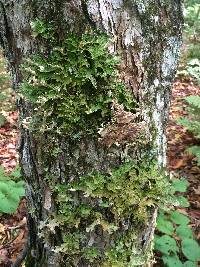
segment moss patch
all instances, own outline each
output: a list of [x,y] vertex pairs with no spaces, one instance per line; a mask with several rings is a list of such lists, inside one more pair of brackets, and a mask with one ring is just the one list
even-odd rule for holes
[[22,91],[26,98],[34,104],[33,115],[31,121],[32,129],[40,129],[40,131],[53,131],[59,134],[70,136],[72,138],[79,138],[85,135],[97,135],[99,127],[105,126],[111,119],[111,108],[114,98],[119,103],[123,103],[125,109],[133,111],[136,105],[132,96],[126,91],[123,83],[117,82],[117,72],[116,67],[119,62],[118,58],[110,54],[107,48],[109,40],[105,34],[95,32],[91,30],[79,36],[69,32],[64,33],[62,39],[56,35],[55,27],[52,23],[47,25],[41,21],[37,20],[32,25],[35,37],[42,39],[43,42],[48,42],[48,51],[42,51],[38,54],[27,60],[23,66],[24,80],[22,87]]
[[[127,162],[105,174],[94,172],[80,178],[66,185],[59,185],[52,183],[52,189],[56,195],[56,199],[58,210],[54,216],[54,220],[63,230],[63,244],[55,249],[58,251],[64,253],[67,263],[78,258],[83,258],[89,262],[102,262],[102,266],[118,266],[117,263],[121,266],[135,266],[132,262],[140,262],[145,262],[147,255],[142,249],[135,246],[138,242],[139,231],[144,228],[150,218],[152,207],[166,207],[174,203],[174,199],[173,195],[174,191],[167,177],[157,170],[156,166],[153,162],[150,164],[145,161],[139,163]],[[100,232],[104,236],[109,236],[109,242],[105,243],[103,248],[98,245],[94,239],[91,244],[89,240],[96,232]]]

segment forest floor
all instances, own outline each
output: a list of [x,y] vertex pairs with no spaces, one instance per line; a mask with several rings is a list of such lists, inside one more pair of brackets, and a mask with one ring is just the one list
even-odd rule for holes
[[[169,121],[167,132],[168,140],[168,168],[172,175],[178,177],[186,177],[189,183],[188,191],[184,194],[188,199],[191,207],[178,210],[187,215],[191,218],[191,226],[195,234],[197,240],[200,241],[200,169],[196,164],[195,159],[190,155],[185,152],[185,149],[198,142],[185,129],[177,124],[177,117],[188,115],[185,110],[186,104],[183,99],[185,97],[191,95],[200,95],[200,87],[195,85],[192,80],[182,81],[176,80],[173,87],[172,101],[171,105]],[[26,217],[25,199],[22,199],[18,209],[13,215],[6,215],[4,214],[0,216],[0,267],[10,267],[22,250],[27,238]],[[18,160],[17,148],[17,139],[18,135],[17,126],[17,111],[9,111],[4,113],[8,122],[0,128],[0,164],[5,168],[6,172],[10,172],[16,165]]]

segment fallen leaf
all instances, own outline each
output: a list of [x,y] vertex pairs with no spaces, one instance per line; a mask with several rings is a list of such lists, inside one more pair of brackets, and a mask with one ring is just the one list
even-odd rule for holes
[[191,210],[193,211],[189,211],[188,214],[192,217],[198,219],[200,219],[200,210]]
[[173,169],[181,169],[179,168],[184,167],[188,164],[184,161],[186,160],[181,159],[179,160],[178,160],[175,162],[174,163],[172,166]]
[[200,195],[200,184],[197,189],[193,188],[194,191],[196,195]]

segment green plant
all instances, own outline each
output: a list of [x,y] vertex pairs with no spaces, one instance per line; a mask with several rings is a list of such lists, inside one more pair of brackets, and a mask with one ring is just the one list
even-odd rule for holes
[[188,76],[193,77],[199,84],[200,82],[200,77],[199,72],[200,62],[199,64],[200,56],[200,44],[199,46],[200,38],[199,40],[200,32],[200,4],[195,1],[185,1],[184,6],[184,11],[185,25],[183,34],[184,44],[182,51],[181,60],[181,65],[180,63],[178,74],[182,76]]
[[[178,123],[183,126],[194,135],[195,138],[200,139],[200,96],[188,96],[190,97],[186,97],[185,100],[188,104],[189,105],[187,108],[188,115],[186,118],[184,117],[178,119]],[[188,152],[194,154],[197,160],[197,164],[200,165],[200,146],[196,146],[193,146],[187,149]]]
[[[162,253],[162,260],[165,265],[169,267],[179,266],[181,267],[188,266],[197,266],[197,263],[200,259],[200,247],[194,239],[192,230],[189,225],[190,221],[189,217],[188,217],[177,211],[172,211],[168,212],[160,210],[157,220],[157,230],[159,231],[159,235],[155,235],[155,250],[156,250]],[[174,180],[173,183],[176,192],[185,192],[187,188],[188,182],[184,179],[179,180]]]
[[185,34],[191,38],[192,37],[197,37],[194,35],[198,35],[198,34],[200,31],[200,17],[199,19],[200,11],[200,4],[196,2],[191,3],[185,4],[184,14],[185,20],[185,30],[184,28]]
[[[119,266],[123,267],[128,266],[129,261],[141,263],[145,261],[146,254],[138,248],[133,249],[132,245],[134,242],[139,225],[144,225],[149,219],[151,207],[168,208],[178,202],[174,195],[175,190],[167,177],[156,166],[154,162],[149,163],[145,161],[135,163],[131,161],[123,164],[117,168],[113,169],[106,173],[93,172],[80,178],[76,181],[71,182],[67,185],[55,184],[53,180],[48,181],[53,184],[51,187],[55,195],[58,210],[53,219],[50,225],[59,225],[62,230],[63,227],[63,244],[55,249],[65,254],[69,261],[73,255],[84,257],[91,262],[95,262],[95,258],[101,257],[109,265],[104,266]],[[92,234],[99,226],[105,233],[109,233],[111,239],[116,240],[104,251],[100,250],[96,247],[88,247],[85,245],[83,250],[82,245],[88,234]],[[121,225],[128,223],[134,226],[130,229],[121,231]],[[76,236],[76,241],[70,242],[70,235]],[[184,185],[181,186],[183,191]]]
[[[157,228],[160,232],[160,235],[155,235],[155,250],[162,252],[162,259],[165,265],[169,267],[180,266],[198,266],[196,262],[200,260],[200,247],[194,239],[192,231],[189,225],[190,219],[186,216],[177,211],[173,211],[168,213],[160,212],[157,221]],[[190,263],[192,265],[187,265]]]
[[184,6],[187,7],[193,6],[194,5],[198,3],[198,0],[185,0],[184,2]]
[[28,100],[34,104],[32,123],[34,128],[46,131],[50,130],[75,138],[88,134],[97,134],[100,127],[102,127],[111,120],[111,107],[114,99],[117,99],[118,103],[123,103],[124,107],[130,110],[134,110],[135,104],[134,100],[130,93],[126,92],[124,84],[117,81],[118,77],[116,67],[119,60],[116,56],[110,54],[107,47],[109,40],[105,34],[89,31],[81,35],[67,32],[61,41],[55,34],[57,29],[51,24],[45,24],[39,20],[32,23],[33,33],[44,42],[48,40],[50,48],[48,52],[35,55],[30,59],[27,59],[22,68],[24,75],[24,81],[22,85],[22,92]]
[[20,177],[17,169],[13,171],[10,175],[5,174],[3,167],[0,166],[0,213],[11,213],[15,212],[19,204],[20,198],[25,195],[24,188],[24,182],[20,180],[21,176]]
[[180,75],[188,76],[193,77],[199,84],[200,82],[200,60],[196,58],[190,60],[189,61],[183,70],[181,70],[177,73]]

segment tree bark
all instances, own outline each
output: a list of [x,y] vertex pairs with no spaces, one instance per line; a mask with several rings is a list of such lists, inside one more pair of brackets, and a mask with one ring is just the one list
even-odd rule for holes
[[[55,139],[52,135],[34,134],[21,123],[19,143],[20,162],[26,183],[26,193],[28,210],[29,242],[29,251],[26,265],[32,267],[85,266],[124,266],[120,265],[102,265],[102,256],[92,264],[82,258],[77,258],[77,262],[69,262],[66,258],[66,253],[57,253],[54,249],[62,244],[64,231],[60,226],[50,225],[50,220],[57,211],[55,200],[55,195],[48,183],[46,177],[54,177],[57,184],[66,184],[70,182],[69,177],[78,177],[88,174],[95,170],[104,173],[111,169],[119,166],[127,159],[137,159],[144,155],[156,154],[157,162],[160,167],[166,165],[166,138],[165,131],[167,123],[171,92],[171,85],[175,75],[181,40],[181,26],[182,22],[181,1],[177,0],[88,0],[54,1],[42,0],[0,0],[0,40],[8,60],[13,80],[13,87],[18,90],[23,79],[20,66],[24,59],[40,50],[37,38],[33,37],[30,26],[31,22],[38,18],[48,21],[55,21],[60,27],[60,33],[65,29],[76,32],[84,32],[87,27],[95,28],[108,34],[112,41],[109,47],[110,53],[120,55],[121,61],[119,68],[120,78],[126,83],[126,89],[132,93],[133,99],[137,100],[140,111],[139,121],[144,123],[146,128],[146,137],[149,141],[144,145],[139,145],[139,140],[132,133],[127,133],[130,129],[129,124],[123,122],[117,126],[117,132],[126,129],[120,138],[114,134],[114,130],[105,132],[106,137],[99,139],[86,136],[75,143],[62,135]],[[155,224],[156,210],[152,209],[148,224],[139,225],[137,231],[136,246],[143,250],[150,246]],[[93,238],[93,243],[102,251],[110,242],[110,234],[97,227],[95,233],[87,234],[88,244]],[[25,119],[30,113],[30,105],[20,98],[18,105],[21,120]],[[55,147],[59,147],[59,153],[55,155],[53,151]],[[133,266],[127,261],[126,266]],[[137,265],[145,265],[141,262]]]

